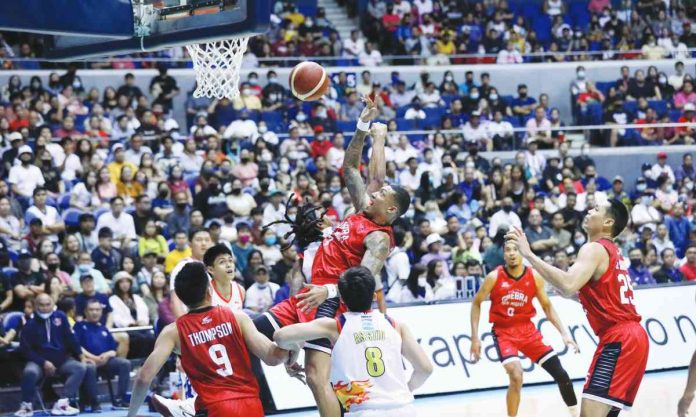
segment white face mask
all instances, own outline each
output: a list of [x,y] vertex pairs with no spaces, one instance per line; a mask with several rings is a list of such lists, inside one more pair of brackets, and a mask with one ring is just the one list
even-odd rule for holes
[[260,126],[258,129],[259,133],[263,133],[262,134],[267,132],[267,130],[268,130],[266,126]]
[[46,313],[37,312],[37,314],[41,319],[46,320],[52,315],[52,312]]
[[420,277],[418,280],[418,285],[421,287],[425,287],[427,283],[427,279],[424,277]]

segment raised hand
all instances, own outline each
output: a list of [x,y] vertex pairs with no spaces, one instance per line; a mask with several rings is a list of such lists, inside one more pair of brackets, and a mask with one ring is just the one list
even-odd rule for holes
[[364,122],[368,122],[377,118],[380,114],[380,112],[373,100],[369,96],[365,95],[362,99],[366,106],[362,111],[360,116],[360,120]]

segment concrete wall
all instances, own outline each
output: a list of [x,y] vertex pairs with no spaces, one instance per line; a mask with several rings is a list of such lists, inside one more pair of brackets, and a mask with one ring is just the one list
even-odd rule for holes
[[[558,107],[564,121],[570,122],[570,101],[569,86],[575,75],[576,63],[544,64],[494,65],[458,65],[433,67],[419,66],[385,66],[374,68],[357,67],[327,68],[330,73],[344,71],[359,74],[367,68],[373,73],[373,78],[383,83],[389,83],[391,71],[398,71],[407,83],[416,82],[422,70],[431,73],[431,79],[439,83],[447,69],[453,71],[457,82],[462,82],[466,71],[473,70],[477,81],[482,72],[490,73],[492,83],[502,95],[515,95],[518,83],[528,84],[530,95],[537,97],[542,93],[549,94],[552,106]],[[655,65],[659,71],[665,71],[668,75],[673,74],[674,60],[645,61],[641,60],[632,61],[602,61],[581,63],[586,67],[588,79],[594,81],[608,81],[618,79],[621,65],[628,65],[633,72],[638,69],[646,70],[651,65]],[[133,72],[136,76],[136,83],[147,93],[151,78],[158,74],[156,70],[139,70],[135,71],[117,70],[83,70],[78,72],[86,86],[96,87],[102,92],[106,86],[118,87],[122,82],[124,73]],[[193,69],[175,69],[169,71],[177,80],[182,92],[176,99],[174,105],[177,119],[184,127],[184,104],[187,92],[191,91],[195,81]],[[31,76],[39,75],[46,83],[50,70],[38,71],[0,71],[0,85],[5,85],[12,74],[19,74],[24,84],[28,83]],[[290,68],[274,68],[280,79],[286,86]],[[693,74],[696,59],[685,60],[687,72]],[[271,68],[258,70],[261,81],[265,83],[265,74]],[[241,70],[243,81],[251,70]]]

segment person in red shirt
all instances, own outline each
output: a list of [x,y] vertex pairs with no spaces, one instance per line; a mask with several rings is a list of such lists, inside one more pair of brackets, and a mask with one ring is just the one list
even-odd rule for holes
[[394,32],[397,30],[401,20],[398,14],[394,13],[394,8],[392,4],[389,4],[385,13],[382,18],[382,24],[385,30],[389,32]]
[[[681,141],[686,144],[692,144],[696,138],[696,130],[692,124],[687,126],[681,126],[675,128],[676,133]],[[694,113],[696,110],[696,106],[692,103],[686,103],[683,108],[683,112],[682,116],[678,119],[677,123],[696,123],[696,117]]]
[[688,245],[685,253],[685,257],[686,261],[679,269],[682,273],[686,281],[696,281],[696,243],[691,243],[693,244]]
[[544,280],[532,269],[523,265],[521,255],[514,243],[508,241],[504,246],[504,266],[500,266],[488,274],[483,284],[474,299],[471,311],[472,340],[471,353],[474,363],[481,359],[481,341],[478,335],[478,329],[482,302],[490,296],[491,303],[489,320],[493,325],[492,333],[499,359],[508,373],[510,383],[507,393],[507,415],[513,417],[517,416],[520,401],[523,378],[523,370],[519,355],[519,351],[545,369],[554,379],[558,385],[563,399],[569,409],[571,416],[578,417],[580,412],[572,383],[552,347],[544,343],[542,335],[531,320],[536,314],[536,310],[532,303],[533,297],[537,298],[547,318],[559,331],[565,344],[572,347],[578,353],[579,349],[573,338],[569,335],[552,305],[544,288]]
[[325,157],[328,152],[333,146],[332,142],[328,140],[326,135],[322,126],[315,126],[314,129],[315,138],[310,145],[312,157],[316,158],[319,156],[323,156]]
[[599,342],[592,361],[583,391],[582,415],[588,417],[617,417],[622,409],[629,410],[632,406],[645,373],[649,350],[649,340],[646,332],[640,324],[641,318],[634,305],[634,293],[628,273],[629,262],[623,257],[619,248],[613,241],[625,228],[629,219],[629,212],[625,205],[618,200],[600,200],[585,216],[583,227],[588,236],[588,242],[580,248],[575,263],[565,272],[545,262],[533,253],[526,236],[521,230],[514,228],[505,235],[506,240],[515,244],[521,253],[544,280],[554,285],[563,296],[569,297],[579,293],[579,299],[585,311],[590,326],[599,337]]
[[245,313],[237,312],[223,306],[211,307],[210,281],[204,263],[197,261],[191,261],[184,265],[176,276],[174,285],[177,296],[188,307],[189,312],[164,328],[157,339],[155,347],[136,377],[128,412],[128,417],[135,417],[144,401],[152,381],[173,352],[180,351],[181,364],[198,396],[196,410],[206,409],[208,417],[263,417],[264,412],[259,396],[259,388],[251,367],[249,353],[253,354],[272,367],[284,363],[291,365],[296,361],[298,351],[281,349],[257,331],[249,317]]
[[[256,327],[271,339],[278,328],[323,317],[335,317],[346,310],[340,301],[337,286],[340,275],[349,268],[361,265],[367,267],[375,277],[378,303],[381,311],[386,311],[382,289],[381,270],[393,243],[391,224],[406,212],[410,204],[410,197],[407,191],[400,187],[385,185],[386,165],[384,151],[387,130],[385,124],[375,123],[370,131],[369,123],[380,115],[375,103],[367,97],[363,97],[366,105],[359,118],[356,131],[346,151],[342,168],[343,178],[349,191],[355,212],[334,228],[330,235],[323,237],[322,229],[324,217],[311,217],[314,208],[305,205],[299,208],[295,220],[291,223],[295,239],[304,253],[303,273],[311,275],[312,285],[308,285],[296,295],[276,305],[268,312],[255,320]],[[315,398],[321,417],[338,417],[341,413],[333,390],[329,382],[331,369],[331,342],[326,338],[305,343],[306,357],[307,382]],[[364,183],[359,169],[364,143],[369,132],[373,139],[373,151],[368,170],[368,186]],[[315,244],[316,252],[305,250],[310,244]]]

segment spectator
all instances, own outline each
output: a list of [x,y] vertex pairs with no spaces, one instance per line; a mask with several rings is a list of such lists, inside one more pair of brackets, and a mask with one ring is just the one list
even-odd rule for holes
[[170,251],[165,260],[165,271],[168,275],[180,261],[192,256],[191,249],[188,244],[187,232],[180,230],[175,233],[174,238],[175,248]]
[[159,75],[153,78],[150,83],[150,92],[154,99],[152,104],[158,103],[163,105],[165,111],[168,112],[173,108],[173,98],[180,93],[176,80],[167,73],[167,68],[163,63],[158,69]]
[[115,398],[112,404],[114,410],[127,409],[126,394],[130,377],[131,366],[129,361],[121,357],[117,357],[117,342],[103,323],[104,307],[99,299],[90,299],[87,303],[85,311],[85,320],[77,323],[73,329],[81,350],[85,362],[94,366],[98,369],[105,369],[110,377],[118,376],[118,384]]
[[124,157],[125,161],[135,166],[139,165],[144,154],[153,154],[151,147],[143,145],[143,135],[136,133],[130,137],[129,144],[129,149],[124,152]]
[[361,35],[360,30],[355,29],[351,31],[349,38],[344,40],[343,45],[343,52],[345,57],[356,59],[363,53],[365,52],[365,42]]
[[421,264],[415,264],[411,269],[410,273],[407,279],[396,282],[386,297],[387,301],[398,303],[405,303],[419,301],[430,302],[433,298],[433,292],[432,288],[428,282],[426,277],[427,271],[426,267]]
[[657,153],[657,163],[653,165],[650,174],[650,179],[657,181],[659,177],[664,176],[668,177],[673,183],[675,180],[675,175],[671,167],[667,163],[668,155],[665,151],[661,151]]
[[97,291],[95,287],[94,278],[88,274],[80,276],[81,293],[75,295],[76,318],[78,322],[84,319],[86,309],[89,300],[97,300],[102,304],[103,312],[100,320],[102,324],[108,327],[112,326],[111,308],[108,301],[109,295]]
[[[693,165],[693,156],[689,153],[685,153],[682,158],[682,165],[677,168],[674,173],[674,177],[676,182],[680,184],[684,182],[685,179],[691,179],[692,182],[696,181],[696,171]],[[0,214],[2,211],[2,206],[0,205]],[[3,201],[0,198],[0,203]]]
[[177,192],[174,196],[174,209],[171,213],[167,215],[166,220],[170,236],[175,235],[180,232],[187,234],[190,227],[190,220],[191,210],[188,204],[188,199],[186,193],[182,192]]
[[493,148],[496,150],[511,150],[514,146],[514,138],[513,127],[511,123],[503,119],[503,113],[499,110],[494,111],[494,119],[486,124],[488,135],[491,139],[493,143]]
[[79,245],[78,251],[91,253],[97,246],[98,242],[98,234],[96,231],[96,222],[93,214],[89,213],[82,213],[78,218],[79,226],[78,233],[74,236],[77,238]]
[[46,204],[47,196],[47,192],[43,187],[39,186],[33,190],[33,199],[34,205],[27,210],[27,219],[36,218],[41,219],[43,227],[42,234],[47,238],[53,242],[58,242],[58,234],[65,230],[65,225],[60,215],[55,207],[49,206]]
[[683,262],[679,269],[683,276],[686,281],[696,281],[696,244],[692,243],[686,248],[685,255],[685,259],[681,262]]
[[470,144],[477,144],[479,148],[489,151],[493,150],[493,141],[489,135],[489,129],[481,123],[481,113],[477,111],[471,112],[471,118],[463,127],[462,131],[465,141]]
[[498,53],[496,62],[499,64],[516,64],[523,63],[523,59],[518,49],[516,49],[515,45],[512,41],[508,41],[505,49],[501,49]]
[[273,304],[276,293],[279,289],[279,285],[273,282],[269,282],[269,270],[265,265],[261,264],[255,268],[254,277],[254,284],[247,289],[245,303],[245,308],[249,309],[258,313],[262,313],[268,310]]
[[655,245],[656,253],[661,253],[666,249],[675,249],[673,242],[669,239],[669,231],[667,227],[664,223],[657,224],[656,236],[651,240],[651,244]]
[[[126,272],[122,271],[114,275],[114,294],[109,299],[109,303],[113,311],[114,323],[114,327],[119,328],[125,328],[135,326],[145,326],[149,324],[149,316],[147,306],[139,295],[133,293],[133,277]],[[135,344],[131,342],[131,347]]]
[[534,253],[543,258],[552,254],[555,248],[559,247],[559,242],[553,235],[553,231],[549,228],[542,225],[542,216],[540,211],[535,208],[530,211],[528,218],[528,225],[525,231],[532,249]]
[[116,92],[116,96],[124,96],[128,97],[131,101],[135,100],[144,95],[139,87],[135,85],[135,76],[131,73],[126,73],[124,77],[124,84],[120,86]]
[[31,163],[34,154],[31,148],[27,144],[18,148],[17,154],[21,164],[12,166],[9,172],[8,182],[11,184],[13,193],[19,197],[23,197],[27,199],[33,196],[34,189],[38,186],[43,186],[45,182],[43,175],[40,169]]
[[358,56],[360,65],[370,67],[374,67],[382,65],[383,61],[382,56],[379,50],[377,50],[371,42],[366,42],[364,51],[360,52]]
[[97,412],[100,408],[96,395],[96,372],[81,362],[82,354],[80,346],[70,328],[67,316],[62,312],[54,310],[55,305],[53,301],[48,295],[43,294],[38,296],[35,303],[36,315],[28,321],[22,330],[20,345],[21,352],[28,360],[22,375],[22,402],[17,415],[27,416],[33,414],[32,405],[37,383],[46,376],[58,375],[66,378],[64,389],[64,396],[54,404],[51,414],[56,415],[75,415],[79,413],[78,394],[81,384],[85,388],[91,401],[92,411]]
[[666,49],[662,46],[657,43],[655,37],[651,34],[647,34],[647,42],[642,46],[641,50],[643,59],[656,60],[666,58],[668,54]]
[[106,279],[111,280],[121,266],[122,254],[117,250],[112,247],[113,231],[108,227],[102,227],[98,233],[98,246],[92,252],[91,257],[96,269],[101,272]]
[[634,248],[629,251],[630,265],[628,269],[629,276],[634,286],[635,285],[648,285],[656,283],[650,271],[644,264],[644,256],[642,252],[639,248]]
[[662,261],[660,268],[654,275],[654,279],[658,284],[683,281],[683,275],[679,269],[675,264],[677,259],[673,248],[665,248],[660,252]]
[[693,81],[689,79],[685,79],[682,87],[679,91],[675,93],[673,97],[674,107],[678,109],[681,109],[688,103],[696,105],[696,93],[694,90]]
[[543,154],[537,152],[539,141],[539,136],[536,135],[528,137],[527,149],[524,154],[525,165],[531,176],[538,177],[542,174],[546,166],[546,160]]
[[627,100],[637,100],[641,98],[645,98],[651,100],[657,97],[659,91],[657,87],[646,80],[644,72],[638,69],[635,73],[635,78],[629,81],[626,96]]
[[123,168],[126,167],[130,168],[133,175],[137,172],[137,166],[133,163],[126,160],[125,157],[124,145],[120,143],[116,143],[112,148],[112,151],[114,160],[108,164],[108,169],[109,175],[111,182],[115,184],[118,183],[122,175]]
[[497,236],[499,228],[503,225],[509,225],[509,227],[513,227],[522,228],[522,224],[518,215],[513,210],[513,202],[511,197],[507,196],[502,199],[501,211],[499,210],[491,216],[489,226],[489,236],[492,237]]
[[685,75],[684,70],[684,63],[681,61],[677,61],[674,66],[675,70],[675,74],[668,76],[668,83],[672,86],[675,91],[682,90]]
[[101,215],[98,220],[96,228],[97,232],[106,227],[110,228],[113,232],[115,231],[113,246],[118,249],[128,250],[137,239],[133,217],[129,214],[124,212],[124,199],[121,197],[113,197],[110,202],[111,210]]
[[[451,251],[443,248],[444,241],[441,236],[437,233],[430,233],[425,240],[425,246],[427,249],[427,253],[423,255],[420,259],[420,263],[428,265],[431,261],[436,260],[445,262],[451,258]],[[443,273],[448,274],[448,270]]]
[[518,116],[521,120],[530,115],[536,106],[536,100],[532,97],[528,96],[528,90],[526,84],[518,84],[518,96],[512,100],[512,110],[514,115]]
[[164,258],[167,256],[169,251],[167,243],[164,237],[159,233],[155,220],[151,219],[146,222],[146,223],[142,234],[138,241],[138,250],[139,256],[143,257],[146,253],[151,253],[159,257]]
[[684,215],[684,207],[683,203],[677,203],[672,206],[672,211],[671,215],[665,216],[664,222],[668,229],[670,238],[674,245],[677,255],[681,259],[684,255],[689,242],[689,237],[692,227],[691,223]]
[[411,105],[404,114],[404,120],[422,120],[426,118],[426,114],[422,107],[421,101],[419,97],[417,97],[412,100]]
[[97,292],[108,294],[111,294],[111,281],[107,281],[101,272],[94,268],[94,263],[92,260],[90,253],[82,252],[79,256],[77,265],[75,271],[71,276],[71,286],[73,291],[78,293],[82,291],[82,288],[80,282],[81,277],[85,275],[91,275],[94,281],[94,285]]
[[41,274],[32,270],[32,256],[30,252],[26,250],[22,250],[18,255],[17,263],[16,265],[18,270],[12,277],[10,282],[13,293],[11,310],[18,311],[22,309],[26,300],[34,299],[40,294],[45,293],[44,280]]

